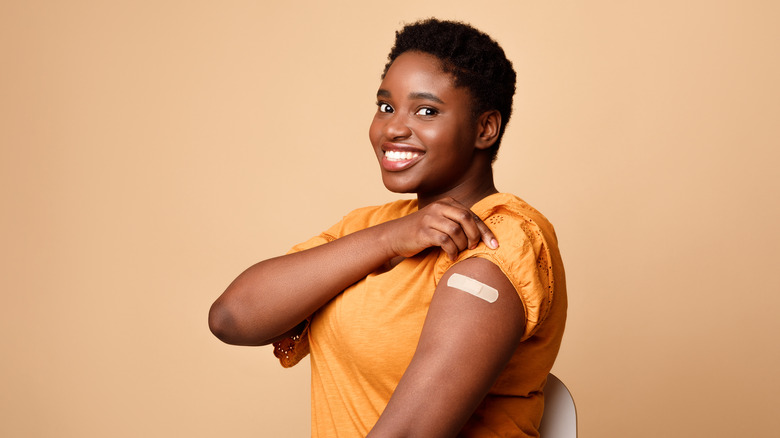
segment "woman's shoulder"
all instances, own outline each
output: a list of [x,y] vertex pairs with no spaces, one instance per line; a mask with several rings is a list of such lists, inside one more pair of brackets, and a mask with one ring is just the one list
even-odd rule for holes
[[294,246],[288,253],[296,252],[311,248],[337,239],[347,235],[378,224],[389,221],[408,214],[417,210],[417,200],[398,200],[386,204],[362,207],[353,210],[348,213],[340,220],[318,235],[311,238]]
[[357,208],[348,213],[345,217],[353,220],[361,218],[365,218],[369,220],[387,220],[406,215],[417,210],[417,199],[402,199],[379,205],[367,206]]
[[[490,226],[493,225],[501,228],[508,227],[520,226],[528,231],[532,229],[536,229],[544,234],[551,234],[554,238],[554,230],[552,225],[544,215],[538,210],[519,197],[515,195],[507,193],[497,193],[484,198],[473,206],[471,210]],[[508,224],[503,223],[508,220]]]
[[472,206],[472,211],[480,217],[494,233],[501,244],[502,240],[511,243],[510,247],[517,249],[517,245],[523,242],[533,243],[537,245],[542,244],[549,248],[557,248],[557,237],[553,226],[541,212],[516,195],[505,193],[496,193],[481,200]]
[[336,238],[385,222],[405,216],[417,210],[417,200],[413,199],[403,199],[380,205],[360,207],[351,211],[326,232]]

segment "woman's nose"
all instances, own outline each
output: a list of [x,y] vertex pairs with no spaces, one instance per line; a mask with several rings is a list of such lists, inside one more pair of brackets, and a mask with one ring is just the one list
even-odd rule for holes
[[395,112],[392,117],[387,122],[384,128],[386,138],[391,139],[400,139],[409,137],[411,134],[411,129],[409,128],[407,118]]

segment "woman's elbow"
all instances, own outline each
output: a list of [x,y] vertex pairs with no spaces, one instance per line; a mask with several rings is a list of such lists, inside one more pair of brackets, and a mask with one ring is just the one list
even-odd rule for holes
[[242,315],[235,306],[218,299],[210,308],[208,316],[208,322],[210,330],[217,338],[226,343],[232,345],[255,346],[265,345],[271,342],[262,327],[258,323],[247,318],[247,315]]
[[210,308],[208,315],[208,323],[210,331],[219,339],[224,342],[230,344],[235,344],[234,340],[236,333],[236,327],[235,318],[231,311],[218,299]]

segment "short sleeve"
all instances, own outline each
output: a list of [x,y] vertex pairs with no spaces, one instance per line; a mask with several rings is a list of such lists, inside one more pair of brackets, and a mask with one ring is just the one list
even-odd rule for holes
[[435,280],[437,284],[445,272],[458,262],[475,257],[485,258],[498,266],[514,287],[523,304],[526,317],[525,329],[522,340],[530,338],[543,323],[551,307],[554,292],[553,273],[548,245],[540,228],[532,219],[509,209],[498,207],[480,216],[496,236],[500,247],[494,250],[481,243],[474,249],[461,252],[456,260],[450,260],[444,252],[439,256],[435,270]]

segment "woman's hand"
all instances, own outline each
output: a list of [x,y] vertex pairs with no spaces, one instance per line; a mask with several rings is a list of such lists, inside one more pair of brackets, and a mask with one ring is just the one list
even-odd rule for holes
[[414,213],[387,223],[389,230],[387,237],[392,253],[397,256],[410,257],[430,247],[440,247],[448,256],[452,260],[456,260],[457,254],[466,249],[474,249],[481,241],[494,250],[498,247],[498,243],[494,235],[484,222],[469,209],[457,201],[451,198],[446,198],[430,204]]

